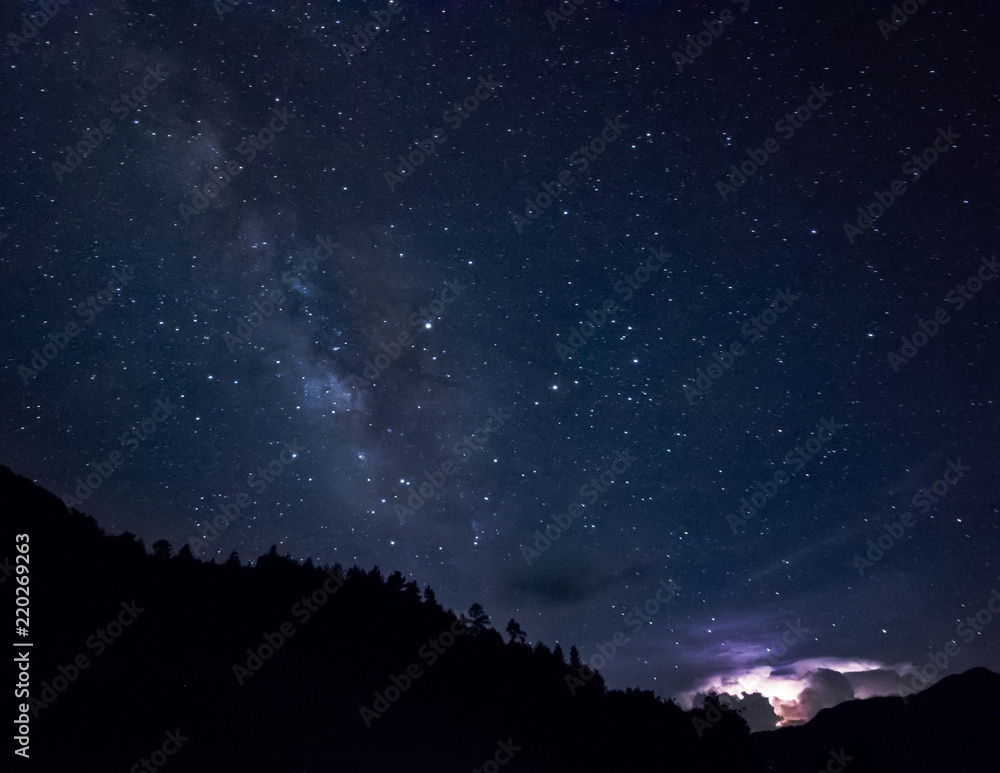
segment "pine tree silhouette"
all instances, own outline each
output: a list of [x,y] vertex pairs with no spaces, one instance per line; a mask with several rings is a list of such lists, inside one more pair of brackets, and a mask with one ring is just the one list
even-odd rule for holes
[[506,627],[506,632],[510,638],[510,643],[523,644],[526,642],[526,635],[518,624],[515,619],[511,618]]
[[478,637],[483,634],[492,627],[488,616],[481,604],[477,602],[470,606],[469,611],[472,633]]

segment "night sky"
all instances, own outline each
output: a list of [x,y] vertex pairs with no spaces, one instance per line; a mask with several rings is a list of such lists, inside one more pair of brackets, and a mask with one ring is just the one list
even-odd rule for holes
[[894,25],[892,3],[609,3],[461,3],[101,3],[60,5],[39,30],[15,14],[4,19],[2,110],[6,160],[0,211],[3,364],[0,370],[0,461],[48,488],[112,533],[127,531],[221,562],[235,549],[246,563],[275,545],[294,558],[404,572],[456,611],[480,601],[499,630],[514,616],[533,642],[577,646],[613,687],[638,686],[685,702],[695,691],[762,692],[787,722],[849,697],[895,693],[949,645],[936,677],[983,665],[1000,670],[996,608],[1000,595],[998,464],[998,77],[996,3],[905,2],[911,18]]

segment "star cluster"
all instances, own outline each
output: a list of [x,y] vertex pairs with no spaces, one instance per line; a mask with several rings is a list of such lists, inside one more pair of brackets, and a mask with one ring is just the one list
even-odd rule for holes
[[6,47],[3,64],[9,166],[0,211],[0,258],[4,269],[3,461],[96,517],[104,529],[192,547],[204,560],[253,559],[273,545],[299,559],[404,571],[457,610],[481,601],[498,629],[514,616],[532,640],[601,655],[609,685],[651,687],[663,695],[761,691],[788,722],[812,715],[824,701],[889,692],[950,640],[962,642],[951,669],[999,665],[996,630],[981,624],[968,642],[955,626],[984,607],[1000,580],[998,565],[996,305],[996,70],[987,11],[926,6],[907,25],[888,31],[884,7],[769,8],[741,2],[726,9],[591,0],[571,13],[513,2],[488,10],[459,3],[393,4],[382,18],[344,4],[112,4],[98,11],[64,6],[37,35]]

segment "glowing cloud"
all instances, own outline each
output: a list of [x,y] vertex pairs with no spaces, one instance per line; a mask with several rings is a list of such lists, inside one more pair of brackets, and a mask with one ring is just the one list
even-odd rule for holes
[[[725,703],[738,708],[743,705],[751,694],[758,693],[768,699],[778,719],[777,727],[806,723],[824,708],[831,707],[847,700],[885,695],[899,695],[904,675],[912,671],[911,664],[888,665],[872,660],[836,658],[805,658],[778,668],[759,666],[731,670],[726,673],[714,675],[702,681],[697,687],[678,696],[679,705],[688,708],[699,703],[704,694],[711,692],[731,696]],[[771,729],[765,713],[757,712],[753,715],[745,715],[753,731]]]

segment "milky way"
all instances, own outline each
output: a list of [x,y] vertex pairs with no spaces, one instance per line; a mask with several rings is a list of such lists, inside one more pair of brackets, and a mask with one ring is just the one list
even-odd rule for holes
[[[926,4],[904,25],[886,25],[887,7],[765,8],[746,2],[677,8],[592,1],[579,6],[466,8],[460,3],[394,5],[374,22],[371,10],[297,2],[290,8],[247,3],[60,8],[38,33],[5,43],[3,69],[8,156],[0,225],[4,279],[1,460],[114,531],[190,545],[206,560],[253,559],[273,545],[299,559],[402,571],[457,610],[481,601],[499,630],[514,616],[532,641],[575,646],[617,687],[640,686],[685,700],[710,689],[748,695],[761,724],[801,720],[842,699],[895,692],[919,678],[1000,664],[989,602],[998,587],[997,452],[996,69],[990,13]],[[944,665],[926,669],[952,643]]]

